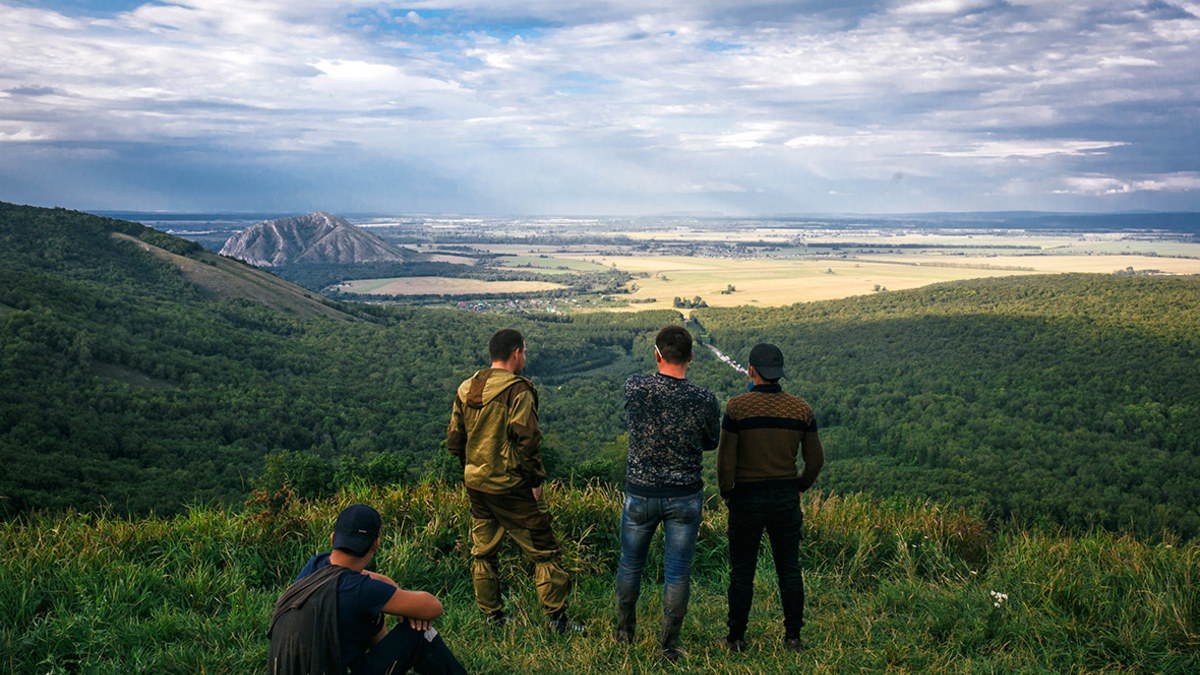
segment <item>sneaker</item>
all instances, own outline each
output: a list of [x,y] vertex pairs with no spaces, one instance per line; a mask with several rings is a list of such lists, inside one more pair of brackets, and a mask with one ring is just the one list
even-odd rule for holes
[[790,651],[795,652],[801,652],[807,649],[806,643],[800,637],[794,637],[790,638],[786,638],[784,642],[784,647]]
[[730,639],[727,637],[719,637],[715,639],[715,644],[723,649],[734,652],[743,652],[746,648],[747,645],[745,639]]
[[553,632],[560,635],[585,635],[587,631],[586,627],[573,622],[565,613],[555,618],[551,618],[549,622],[549,629]]
[[491,628],[499,629],[512,622],[514,620],[502,610],[485,616],[485,625]]

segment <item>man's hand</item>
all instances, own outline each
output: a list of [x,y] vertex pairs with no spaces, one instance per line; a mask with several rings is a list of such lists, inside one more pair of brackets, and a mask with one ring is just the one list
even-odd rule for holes
[[432,622],[413,618],[405,618],[401,620],[406,620],[411,628],[418,631],[423,632],[427,630],[432,626]]
[[539,501],[542,499],[543,493],[543,486],[539,486],[532,489],[532,493],[534,498]]

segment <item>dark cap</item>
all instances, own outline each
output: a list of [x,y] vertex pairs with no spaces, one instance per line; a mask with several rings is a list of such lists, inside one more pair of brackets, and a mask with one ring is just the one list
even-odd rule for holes
[[774,345],[766,343],[760,343],[753,347],[749,356],[749,364],[763,379],[770,380],[778,379],[786,376],[784,372],[784,360],[782,352]]
[[381,516],[376,510],[369,506],[361,504],[355,504],[344,509],[338,516],[335,525],[332,544],[335,549],[345,549],[360,557],[367,552],[379,534],[381,526]]

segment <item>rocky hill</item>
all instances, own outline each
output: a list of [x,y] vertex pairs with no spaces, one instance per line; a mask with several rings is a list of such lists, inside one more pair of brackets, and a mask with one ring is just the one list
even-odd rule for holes
[[403,261],[412,254],[337,216],[326,212],[315,212],[308,215],[264,221],[231,237],[219,253],[262,267],[269,267],[300,263],[347,264],[388,261]]

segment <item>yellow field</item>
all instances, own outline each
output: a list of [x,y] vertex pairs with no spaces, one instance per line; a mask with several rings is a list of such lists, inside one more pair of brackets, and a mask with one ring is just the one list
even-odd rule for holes
[[558,284],[528,281],[500,281],[492,282],[473,279],[430,277],[409,277],[405,278],[360,280],[348,282],[338,290],[345,292],[384,295],[422,295],[433,294],[456,295],[485,295],[507,293],[536,292],[560,289],[566,287]]
[[[674,296],[689,299],[699,296],[710,306],[778,306],[800,302],[835,299],[874,293],[876,284],[889,290],[911,289],[939,282],[987,277],[1074,272],[1110,273],[1130,267],[1140,270],[1155,269],[1174,274],[1200,274],[1200,259],[1189,259],[1136,256],[1051,255],[979,257],[904,254],[900,255],[865,255],[860,259],[796,260],[764,259],[732,259],[656,256],[587,256],[606,266],[614,263],[624,271],[651,273],[651,278],[634,280],[639,288],[629,299],[656,298],[658,302],[632,305],[628,310],[671,309]],[[731,283],[737,290],[728,296],[720,294]]]

